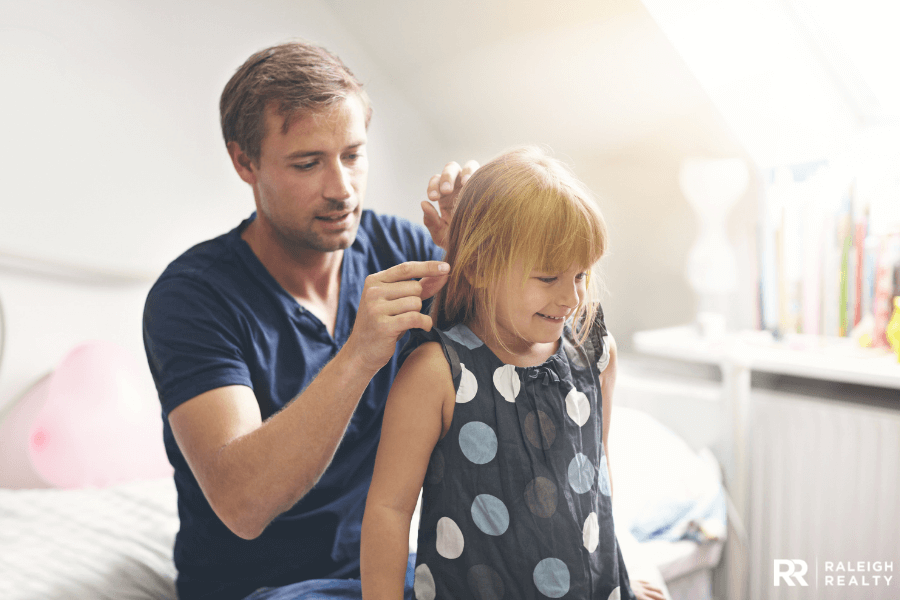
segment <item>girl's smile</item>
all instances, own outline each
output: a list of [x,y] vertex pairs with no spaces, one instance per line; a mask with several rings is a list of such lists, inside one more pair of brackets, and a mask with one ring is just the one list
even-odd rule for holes
[[499,345],[513,355],[524,357],[545,354],[549,356],[556,350],[566,319],[576,312],[586,293],[587,274],[584,269],[574,266],[561,273],[530,272],[526,279],[523,264],[517,263],[505,281],[498,284],[495,294],[497,307],[497,332]]

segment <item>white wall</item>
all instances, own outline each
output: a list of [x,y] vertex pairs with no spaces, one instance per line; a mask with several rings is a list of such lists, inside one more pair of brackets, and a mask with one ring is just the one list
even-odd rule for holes
[[[596,13],[591,2],[578,2],[566,22],[544,22],[542,7],[532,3],[515,20],[491,3],[480,26],[471,15],[445,20],[455,10],[435,1],[410,13],[411,2],[397,0],[378,6],[358,0],[344,2],[264,0],[251,6],[234,0],[210,1],[0,0],[0,72],[4,143],[0,147],[0,167],[4,188],[0,201],[0,251],[147,275],[147,282],[123,288],[94,288],[44,281],[0,269],[0,298],[8,314],[7,354],[0,368],[0,406],[49,369],[80,339],[105,338],[121,342],[143,362],[139,312],[150,280],[188,246],[231,229],[252,211],[252,195],[230,167],[218,126],[218,96],[229,77],[247,56],[260,48],[297,36],[319,42],[339,54],[366,84],[376,109],[370,132],[370,176],[367,206],[419,221],[419,204],[427,178],[448,160],[487,159],[512,143],[550,143],[597,194],[610,226],[611,252],[604,260],[609,292],[605,307],[621,348],[628,350],[633,331],[682,323],[694,317],[694,298],[684,279],[684,260],[696,234],[693,216],[676,182],[678,163],[686,156],[735,156],[743,152],[638,0],[623,0]],[[753,188],[732,215],[732,237],[744,257],[752,256]],[[742,301],[736,325],[751,325],[753,289],[737,295]],[[532,55],[555,40],[564,40],[548,62]],[[553,79],[550,72],[574,53],[582,60]],[[467,50],[457,57],[450,39],[464,40]],[[580,50],[567,31],[589,46]]]
[[[172,259],[193,244],[229,230],[253,210],[252,195],[230,167],[218,126],[218,95],[232,73],[253,51],[297,36],[318,42],[339,54],[367,86],[375,111],[370,130],[370,178],[366,206],[420,220],[418,205],[429,176],[448,160],[433,132],[340,23],[326,3],[319,1],[264,0],[259,2],[211,1],[0,0],[0,69],[3,142],[0,146],[0,252],[155,276]],[[0,268],[0,295],[7,317],[5,358],[0,368],[0,407],[51,368],[79,341],[102,338],[121,342],[143,363],[139,314],[150,282],[116,287],[55,282]]]

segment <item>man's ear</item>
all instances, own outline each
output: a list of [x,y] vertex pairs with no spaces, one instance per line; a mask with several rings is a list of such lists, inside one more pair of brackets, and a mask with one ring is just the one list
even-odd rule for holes
[[251,185],[256,183],[256,165],[252,159],[244,152],[236,141],[232,141],[227,143],[227,149],[235,169],[242,180]]

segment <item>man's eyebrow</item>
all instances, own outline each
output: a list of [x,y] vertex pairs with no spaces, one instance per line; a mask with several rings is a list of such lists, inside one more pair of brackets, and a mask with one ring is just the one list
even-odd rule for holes
[[324,152],[320,151],[296,151],[286,156],[286,159],[291,160],[309,157],[317,156],[321,156],[325,154]]
[[[304,158],[322,156],[327,153],[323,151],[304,151],[296,151],[284,157],[288,160],[294,160]],[[360,141],[347,146],[343,151],[354,150],[366,144],[366,141]]]

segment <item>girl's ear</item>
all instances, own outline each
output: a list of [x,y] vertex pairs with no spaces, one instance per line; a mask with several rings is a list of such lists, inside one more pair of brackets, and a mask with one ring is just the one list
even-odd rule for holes
[[475,289],[488,287],[487,278],[477,273],[472,265],[468,265],[463,271],[462,274],[469,286]]

